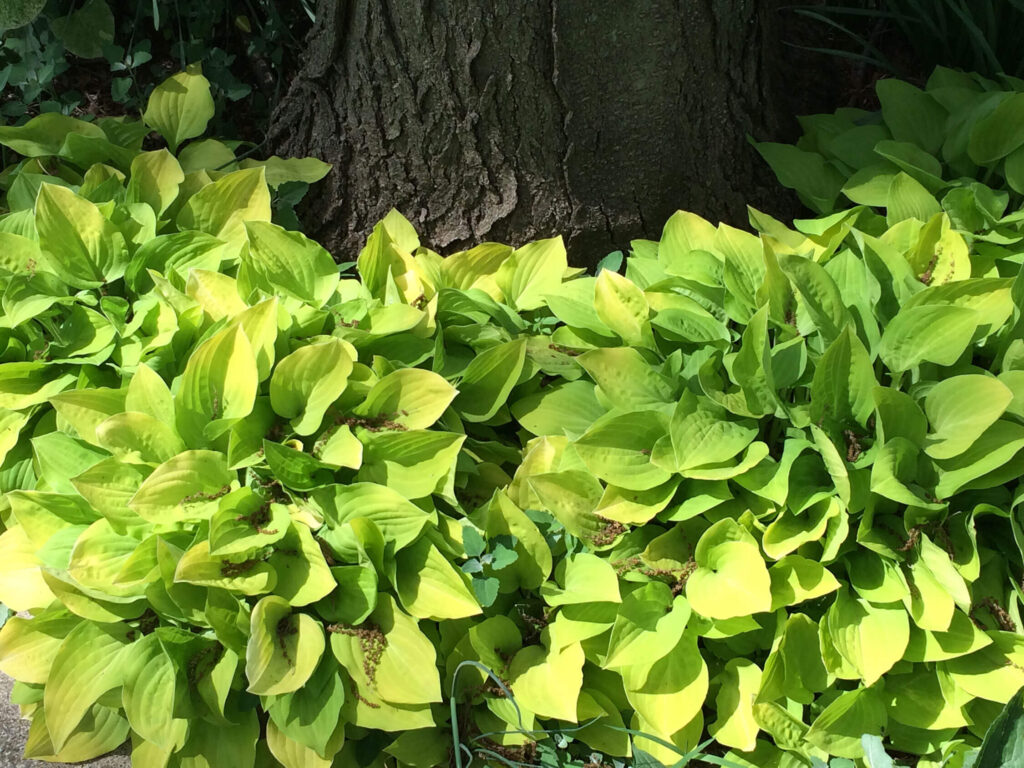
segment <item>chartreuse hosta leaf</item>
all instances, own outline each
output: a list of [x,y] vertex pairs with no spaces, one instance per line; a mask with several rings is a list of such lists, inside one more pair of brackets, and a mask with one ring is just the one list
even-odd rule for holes
[[299,436],[311,434],[319,428],[326,410],[344,391],[353,362],[344,343],[336,338],[323,342],[303,347],[280,360],[275,368],[270,384],[271,404],[277,414],[292,421],[292,427]]
[[290,693],[300,689],[314,672],[325,649],[325,638],[322,626],[308,614],[293,611],[286,600],[275,596],[268,596],[261,599],[253,609],[250,635],[246,651],[245,673],[249,692],[261,695],[276,695]]
[[[806,199],[825,211],[842,193],[862,206],[788,224],[752,210],[753,233],[677,212],[658,241],[641,240],[590,276],[568,266],[560,238],[511,247],[490,242],[447,257],[430,251],[397,210],[375,227],[350,279],[321,246],[273,222],[272,190],[289,178],[317,178],[323,165],[235,158],[229,142],[196,139],[208,122],[205,80],[188,72],[155,92],[144,124],[44,117],[0,133],[0,143],[34,160],[7,168],[0,241],[0,602],[17,612],[0,629],[0,671],[16,679],[15,699],[31,722],[26,754],[55,761],[87,760],[130,740],[136,765],[198,768],[383,764],[429,768],[449,763],[451,689],[463,743],[482,760],[492,738],[503,758],[560,753],[544,732],[566,727],[567,758],[672,762],[710,737],[732,764],[790,766],[877,758],[877,745],[920,756],[920,765],[957,767],[1022,684],[1019,464],[1024,448],[1024,355],[1019,246],[1024,220],[1007,195],[977,183],[969,150],[989,85],[962,75],[922,91],[883,87],[881,123],[850,112],[804,126],[813,135],[797,153],[767,150]],[[948,143],[939,123],[905,118],[901,97],[917,114],[963,111]],[[991,179],[1021,179],[1020,147],[986,167]],[[140,135],[158,128],[170,148],[140,152]],[[974,148],[999,142],[988,122]],[[485,664],[506,690],[464,660]]]
[[696,566],[686,583],[687,598],[695,611],[709,618],[724,619],[752,614],[770,610],[772,601],[771,578],[752,535],[732,519],[723,519],[707,530],[697,543],[693,555]]
[[167,139],[172,152],[176,152],[178,146],[182,141],[203,134],[209,120],[214,114],[214,103],[210,93],[209,83],[197,65],[184,72],[178,73],[153,90],[143,117],[145,123]]

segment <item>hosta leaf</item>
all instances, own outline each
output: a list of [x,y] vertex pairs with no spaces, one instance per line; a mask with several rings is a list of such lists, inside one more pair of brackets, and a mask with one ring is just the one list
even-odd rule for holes
[[978,317],[975,311],[966,307],[935,305],[923,305],[903,308],[885,328],[879,349],[880,358],[894,371],[899,372],[919,365],[924,361],[946,366],[954,364],[970,343],[978,326]]
[[756,542],[748,532],[730,518],[718,522],[703,534],[697,544],[694,556],[697,567],[686,582],[686,595],[694,611],[709,618],[724,619],[770,610],[772,601],[770,574],[761,556]]
[[656,369],[649,365],[638,351],[631,347],[593,349],[577,359],[610,402],[616,407],[629,410],[653,406],[672,401],[673,387]]
[[332,754],[331,747],[340,746],[340,740],[334,736],[340,725],[341,709],[346,697],[344,686],[337,663],[332,656],[326,655],[305,685],[295,692],[274,697],[268,704],[267,711],[273,726],[284,735],[319,755]]
[[209,723],[200,719],[191,721],[188,741],[177,756],[181,768],[214,768],[226,764],[236,765],[240,768],[254,768],[256,759],[256,745],[260,735],[260,725],[256,710],[240,713],[230,725]]
[[659,734],[673,734],[685,727],[700,711],[708,691],[708,673],[706,665],[697,647],[696,634],[685,633],[674,648],[660,659],[640,662],[623,670],[623,682],[629,703],[645,721]]
[[779,256],[780,266],[792,283],[801,300],[800,307],[806,311],[815,327],[827,344],[834,341],[848,321],[848,313],[843,303],[839,289],[824,268],[810,259],[786,254]]
[[654,581],[642,586],[623,598],[610,636],[607,657],[603,664],[605,668],[624,667],[658,659],[672,650],[680,640],[690,615],[689,606],[681,595],[673,597],[670,588],[666,584]]
[[268,562],[278,576],[274,593],[288,601],[291,606],[305,606],[326,596],[337,586],[320,546],[314,539],[310,529],[300,522],[295,522],[288,529],[286,534],[275,546],[275,550]]
[[577,702],[583,682],[584,651],[577,642],[558,651],[537,646],[529,646],[517,652],[510,665],[511,690],[518,701],[529,710],[541,716],[551,717],[576,723]]
[[864,734],[878,734],[886,724],[886,713],[884,704],[878,691],[874,689],[863,688],[843,693],[826,707],[813,722],[806,736],[807,741],[831,754],[851,758],[863,757],[864,752],[860,737]]
[[876,385],[876,381],[869,354],[849,324],[829,346],[815,368],[811,389],[811,418],[816,421],[828,418],[844,425],[852,421],[864,425],[874,409],[873,395]]
[[909,621],[905,610],[899,605],[874,605],[862,599],[854,597],[845,589],[841,589],[826,617],[831,638],[840,654],[857,670],[867,686],[873,684],[902,657],[909,641]]
[[156,87],[151,94],[143,118],[146,124],[158,132],[167,140],[173,153],[183,140],[201,135],[205,131],[208,121],[214,116],[214,103],[210,90],[210,83],[201,73],[201,68],[197,65],[173,76]]
[[224,455],[213,451],[186,451],[161,464],[148,476],[128,503],[129,507],[144,519],[157,523],[173,520],[208,518],[216,509],[216,499],[228,491],[234,475],[227,470]]
[[570,470],[565,472],[536,474],[528,478],[529,487],[537,494],[540,504],[549,511],[572,535],[585,540],[592,539],[604,526],[594,512],[602,493],[601,485],[591,474],[577,470]]
[[0,407],[12,410],[21,410],[45,402],[51,397],[64,390],[75,381],[76,375],[63,373],[44,363],[28,362],[0,363]]
[[97,703],[89,708],[75,729],[64,742],[60,749],[55,748],[52,738],[47,729],[45,713],[39,709],[34,713],[25,747],[25,757],[51,762],[81,762],[100,757],[110,752],[125,741],[129,731],[129,722],[115,710]]
[[510,392],[518,381],[525,360],[526,346],[522,339],[488,349],[474,358],[467,367],[459,384],[459,393],[453,405],[466,421],[480,422],[489,420],[507,400]]
[[58,394],[51,398],[51,402],[62,419],[70,425],[81,438],[94,445],[101,445],[96,436],[97,427],[108,418],[125,410],[126,396],[125,390],[106,388],[72,390]]
[[[376,607],[369,617],[369,625],[363,625],[364,634],[353,627],[340,626],[331,628],[331,645],[335,655],[364,694],[368,693],[393,705],[404,706],[417,706],[441,701],[440,678],[435,666],[436,650],[428,638],[419,628],[416,621],[400,610],[391,596],[380,594]],[[367,663],[368,658],[376,659],[376,663]]]
[[333,761],[323,757],[315,750],[292,738],[272,721],[267,724],[266,733],[266,740],[267,746],[278,763],[286,768],[330,768]]
[[968,724],[959,704],[948,699],[953,698],[952,691],[944,692],[943,685],[935,671],[921,670],[913,674],[892,675],[886,679],[892,683],[892,687],[887,687],[887,706],[889,717],[902,723],[913,727],[934,730],[949,728],[961,728]]
[[44,157],[58,155],[60,150],[69,134],[76,133],[89,137],[102,138],[104,134],[102,129],[94,123],[81,120],[56,112],[48,112],[36,116],[22,125],[18,126],[7,125],[0,128],[0,143],[25,157]]
[[761,681],[761,670],[752,662],[746,659],[731,659],[727,663],[723,671],[719,676],[719,688],[715,703],[718,719],[709,725],[709,733],[721,744],[746,751],[754,749],[760,728],[754,716],[753,703]]
[[298,435],[308,435],[319,429],[325,412],[344,390],[353,362],[341,339],[327,341],[302,347],[279,361],[271,378],[270,387],[271,404],[277,414],[292,420],[292,426]]
[[325,647],[323,628],[313,617],[304,613],[293,613],[287,601],[277,596],[268,596],[261,599],[252,610],[251,632],[246,652],[246,675],[249,692],[261,695],[276,695],[289,693],[300,689],[311,676],[319,663]]
[[127,189],[126,198],[128,202],[140,202],[149,205],[158,217],[162,215],[178,196],[179,188],[185,177],[178,160],[166,150],[139,153],[132,161],[130,179]]
[[109,458],[94,465],[72,478],[71,482],[75,490],[83,498],[98,512],[109,521],[114,530],[122,532],[129,528],[144,525],[145,521],[128,505],[151,470],[144,465],[124,463],[114,458]]
[[185,445],[173,427],[145,413],[133,412],[122,412],[109,417],[97,426],[95,442],[120,460],[129,463],[142,463],[157,464],[167,461],[185,450]]
[[95,623],[86,621],[79,624],[65,637],[55,655],[48,677],[44,698],[47,731],[53,748],[57,751],[61,750],[92,707],[104,693],[122,684],[122,668],[125,639],[109,632]]
[[552,387],[514,402],[510,406],[511,413],[524,428],[535,435],[580,434],[607,411],[596,399],[594,385],[585,381],[572,381],[557,387]]
[[840,589],[840,583],[833,574],[817,562],[797,555],[790,555],[783,558],[769,568],[772,598],[772,610],[813,599]]
[[939,381],[927,394],[924,405],[926,415],[932,427],[932,433],[925,451],[935,459],[949,459],[968,449],[1003,413],[1014,397],[1012,391],[996,378],[979,375],[961,375]]
[[287,534],[291,519],[288,507],[265,499],[246,487],[230,492],[219,500],[217,509],[210,521],[209,541],[211,554],[221,556],[253,551],[277,542]]
[[981,488],[1000,484],[1003,480],[997,475],[994,482],[985,483],[985,477],[1004,467],[1024,446],[1024,427],[1016,423],[1000,419],[987,429],[973,442],[969,448],[955,457],[939,463],[939,477],[935,487],[935,495],[941,499],[947,498],[968,484],[977,483]]
[[178,228],[198,230],[225,241],[242,243],[246,241],[246,222],[269,222],[271,217],[270,195],[262,167],[232,172],[204,186],[190,198],[177,217]]
[[927,662],[940,661],[970,654],[991,644],[991,638],[975,625],[967,615],[959,611],[954,611],[948,630],[935,632],[911,627],[910,636],[903,658],[915,662]]
[[159,636],[154,634],[148,636],[133,647],[126,660],[122,700],[127,718],[136,734],[164,749],[171,750],[183,742],[188,728],[187,721],[174,717],[173,713],[178,675],[174,662],[161,645]]
[[76,537],[67,568],[68,574],[81,586],[107,592],[110,596],[127,598],[141,595],[141,590],[133,586],[123,587],[115,582],[123,567],[139,546],[139,540],[134,537],[117,533],[108,521],[104,519],[95,522]]
[[1013,94],[1004,100],[992,111],[977,122],[971,131],[969,143],[967,147],[971,160],[980,165],[990,165],[1007,156],[1024,143],[1020,139],[1019,128],[1024,121],[1024,98],[1019,94]]
[[665,417],[654,411],[636,411],[600,420],[575,442],[576,452],[589,470],[600,479],[608,483],[632,490],[641,491],[650,489],[669,480],[671,474],[663,468],[652,463],[652,453],[658,440],[666,436],[667,426]]
[[21,527],[15,527],[0,535],[0,554],[3,558],[0,568],[0,601],[10,609],[17,611],[39,610],[51,604],[55,597],[43,576],[40,569],[43,564],[36,554],[37,549],[31,542]]
[[255,562],[237,557],[237,564],[228,559],[211,556],[209,542],[203,541],[197,543],[184,553],[178,562],[174,575],[174,581],[200,586],[220,588],[245,595],[259,595],[272,591],[277,583],[277,573],[273,567],[264,562]]
[[145,413],[172,427],[175,422],[173,397],[164,380],[147,365],[140,364],[132,377],[128,387],[124,403],[124,410]]
[[311,185],[323,178],[331,169],[331,165],[313,157],[297,158],[283,158],[276,156],[272,156],[264,160],[255,160],[251,158],[246,158],[239,163],[242,168],[260,165],[265,167],[268,185],[275,189],[288,182],[303,182]]
[[613,485],[609,485],[605,487],[594,513],[604,519],[626,524],[645,524],[670,504],[680,484],[679,479],[670,479],[663,484],[644,491],[633,491]]
[[28,684],[42,684],[46,683],[53,665],[53,661],[65,638],[82,620],[62,610],[38,613],[32,619],[15,616],[9,619],[0,630],[0,671],[21,682]]
[[554,606],[595,602],[621,602],[617,576],[609,561],[588,553],[581,553],[565,561],[564,586],[544,585],[541,590],[541,595],[548,604]]
[[414,617],[439,621],[477,615],[483,612],[472,591],[469,578],[450,563],[436,546],[425,537],[395,555],[395,588],[403,609]]
[[565,245],[560,237],[529,243],[514,251],[498,270],[495,279],[505,298],[505,302],[519,311],[536,309],[544,305],[544,296],[556,290],[562,282],[562,277],[567,267]]
[[249,246],[244,252],[243,264],[254,275],[256,285],[268,293],[279,293],[321,308],[334,292],[338,282],[338,268],[330,254],[319,245],[297,232],[291,232],[267,221],[253,220],[245,223],[245,232]]
[[257,393],[258,371],[252,346],[241,327],[237,326],[214,335],[198,347],[189,360],[182,378],[180,387],[175,397],[178,432],[192,445],[202,444],[209,429],[218,422],[243,418],[252,411]]
[[374,482],[391,488],[407,498],[414,499],[443,492],[445,484],[453,472],[466,435],[429,430],[417,430],[406,432],[382,432],[367,436],[360,469],[357,480]]
[[690,392],[685,392],[676,407],[670,423],[670,433],[675,461],[675,471],[683,473],[696,467],[724,462],[735,457],[756,437],[757,431],[752,422],[733,420],[725,409],[706,399],[697,397]]
[[40,246],[46,253],[47,262],[56,273],[71,286],[79,288],[96,288],[123,275],[128,262],[128,254],[123,236],[112,222],[107,219],[96,205],[61,186],[44,184],[40,189],[36,204],[35,225],[39,235]]
[[393,371],[376,382],[370,390],[362,404],[355,409],[358,415],[395,423],[407,429],[425,429],[433,425],[453,401],[457,393],[456,389],[439,375],[431,371],[410,368]]
[[817,624],[805,614],[793,613],[787,619],[779,642],[769,655],[763,671],[759,699],[770,701],[786,698],[804,704],[810,703],[816,694],[825,689],[828,679],[819,644],[819,629]]
[[991,632],[992,643],[972,653],[941,662],[938,668],[948,674],[954,686],[968,695],[1004,704],[1024,685],[1024,664],[1024,642],[1018,634],[1010,632]]
[[395,491],[386,487],[372,483],[355,483],[346,486],[332,485],[314,490],[310,498],[323,512],[330,526],[338,527],[353,519],[363,518],[373,522],[388,541],[393,541],[396,549],[401,549],[414,541],[429,521],[427,513],[407,500]]
[[618,335],[626,344],[633,345],[649,346],[653,344],[648,317],[650,309],[642,291],[629,280],[610,270],[602,270],[596,279],[594,307],[599,318],[607,327]]

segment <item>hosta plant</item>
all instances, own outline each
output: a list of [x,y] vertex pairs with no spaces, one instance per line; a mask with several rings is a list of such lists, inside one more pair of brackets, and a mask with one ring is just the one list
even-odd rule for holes
[[881,109],[877,112],[849,108],[800,118],[804,133],[795,146],[766,142],[754,144],[785,186],[797,191],[802,201],[813,211],[827,214],[850,207],[851,203],[883,209],[891,219],[912,215],[922,219],[944,210],[959,230],[981,241],[1002,244],[1021,241],[1018,224],[1024,184],[1024,81],[1005,75],[998,81],[938,66],[923,89],[894,78],[877,81],[876,90]]
[[[207,114],[203,83],[187,73],[153,97],[143,127],[116,121],[92,129],[64,120],[0,132],[0,141],[27,158],[5,174],[7,215],[0,219],[0,492],[0,601],[21,613],[0,629],[0,670],[16,679],[13,697],[31,723],[28,756],[81,762],[130,741],[136,767],[446,766],[464,759],[452,736],[485,763],[540,761],[547,732],[562,733],[578,763],[677,761],[708,738],[728,765],[796,767],[845,760],[867,765],[864,733],[928,766],[960,767],[1023,681],[1021,468],[1024,457],[1024,334],[1020,256],[1010,245],[978,250],[941,210],[884,219],[865,207],[790,227],[752,211],[753,234],[677,212],[658,241],[635,241],[623,269],[587,276],[568,266],[560,238],[513,247],[490,243],[443,257],[421,245],[411,224],[395,212],[376,226],[349,277],[319,245],[272,222],[269,184],[304,165],[239,161],[199,136]],[[136,137],[155,127],[172,150],[139,151]]]

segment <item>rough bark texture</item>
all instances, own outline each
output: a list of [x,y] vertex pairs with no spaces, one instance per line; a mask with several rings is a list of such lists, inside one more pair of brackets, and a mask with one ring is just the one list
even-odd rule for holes
[[515,244],[560,233],[566,237],[574,264],[588,264],[637,237],[658,237],[664,221],[677,208],[691,209],[711,219],[744,223],[746,203],[778,212],[781,194],[746,136],[775,137],[790,106],[777,64],[781,46],[773,0],[320,0],[307,60],[275,115],[272,137],[280,154],[318,156],[336,167],[316,188],[301,214],[308,230],[344,261],[354,258],[373,224],[395,206],[415,224],[425,243],[444,253],[489,239]]

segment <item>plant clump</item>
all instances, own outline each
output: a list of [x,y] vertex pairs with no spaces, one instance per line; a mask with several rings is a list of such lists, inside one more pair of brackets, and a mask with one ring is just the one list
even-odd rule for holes
[[[893,199],[884,214],[867,205],[788,225],[751,210],[752,233],[678,211],[657,240],[636,240],[625,258],[592,274],[569,267],[560,237],[512,247],[491,243],[443,256],[422,245],[412,225],[396,211],[377,225],[353,263],[338,264],[322,247],[273,219],[273,187],[324,171],[309,160],[203,158],[209,84],[188,70],[154,91],[143,118],[91,124],[52,114],[0,132],[0,142],[23,158],[0,174],[6,212],[0,220],[0,602],[19,613],[0,628],[0,670],[15,679],[14,698],[31,724],[26,755],[50,761],[83,762],[131,741],[135,765],[188,765],[229,753],[236,766],[442,766],[462,755],[672,764],[701,744],[735,765],[809,766],[865,759],[882,747],[919,758],[919,765],[964,768],[1024,681],[1020,464],[1024,454],[1024,217],[1000,212],[980,235],[950,210]],[[143,152],[141,138],[156,129],[169,147]]]

